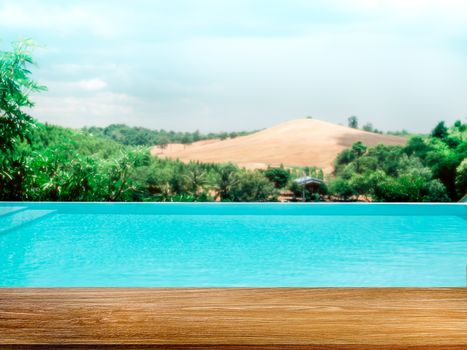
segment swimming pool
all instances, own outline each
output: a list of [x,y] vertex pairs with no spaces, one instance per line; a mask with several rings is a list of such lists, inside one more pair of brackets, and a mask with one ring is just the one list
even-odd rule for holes
[[467,206],[463,204],[248,204],[104,203],[14,203],[2,202],[0,206],[0,287],[289,287],[442,287],[466,286],[467,244]]

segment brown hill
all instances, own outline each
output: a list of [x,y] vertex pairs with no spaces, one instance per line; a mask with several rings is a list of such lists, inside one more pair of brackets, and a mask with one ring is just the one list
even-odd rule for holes
[[157,146],[152,149],[152,154],[177,159],[184,161],[196,160],[204,162],[231,162],[246,168],[264,168],[269,165],[276,166],[283,164],[287,166],[317,166],[322,168],[326,174],[332,172],[334,159],[338,153],[347,148],[357,141],[361,141],[370,147],[378,144],[395,145],[404,145],[407,139],[399,137],[372,133],[313,119],[299,119],[286,122],[250,135],[224,140],[216,140],[200,141],[188,146],[177,144],[171,144],[164,152]]

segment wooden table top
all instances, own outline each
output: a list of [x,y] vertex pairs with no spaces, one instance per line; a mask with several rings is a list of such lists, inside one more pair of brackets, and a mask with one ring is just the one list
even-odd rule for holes
[[428,289],[412,288],[336,288],[198,289],[96,288],[10,289],[0,289],[0,349],[115,349],[293,349],[467,349],[467,288]]

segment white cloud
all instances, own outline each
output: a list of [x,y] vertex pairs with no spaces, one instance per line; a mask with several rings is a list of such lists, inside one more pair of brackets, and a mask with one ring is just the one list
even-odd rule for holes
[[89,79],[84,79],[75,81],[57,80],[42,81],[40,82],[48,88],[47,95],[57,96],[80,95],[94,93],[104,90],[108,88],[107,82],[102,79],[98,78],[93,78]]
[[82,80],[72,85],[75,85],[80,88],[84,90],[91,91],[100,90],[104,89],[108,86],[106,82],[98,78],[93,78],[95,79],[83,80]]
[[121,93],[103,92],[99,92],[88,96],[48,96],[44,94],[35,97],[36,106],[32,112],[34,116],[43,121],[47,121],[64,126],[75,127],[79,127],[85,125],[91,125],[104,126],[114,122],[129,123],[135,116],[135,108],[140,102],[138,98]]

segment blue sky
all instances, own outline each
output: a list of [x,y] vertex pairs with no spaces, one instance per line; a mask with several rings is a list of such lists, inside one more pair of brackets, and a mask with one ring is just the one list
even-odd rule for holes
[[467,0],[224,0],[151,0],[111,1],[86,0],[64,1],[0,0],[0,34],[3,49],[9,49],[9,42],[22,38],[32,38],[45,46],[35,53],[39,68],[34,70],[34,77],[49,87],[49,91],[35,97],[36,107],[33,113],[39,120],[74,127],[120,123],[157,128],[210,131],[255,129],[270,126],[282,121],[307,116],[344,124],[351,114],[384,130],[405,129],[424,132],[430,130],[437,121],[463,119],[467,116]]

